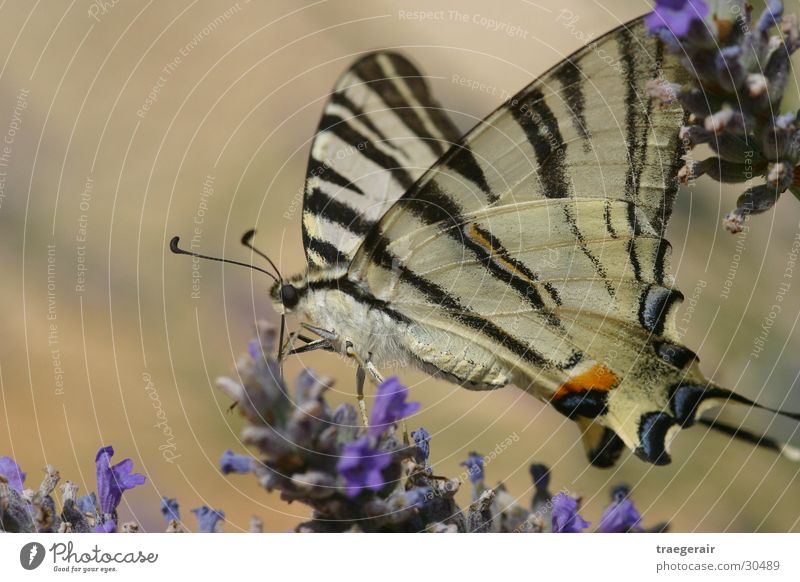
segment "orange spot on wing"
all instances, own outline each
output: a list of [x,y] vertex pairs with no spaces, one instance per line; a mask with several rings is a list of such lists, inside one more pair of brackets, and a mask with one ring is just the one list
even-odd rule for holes
[[607,368],[599,364],[595,364],[589,370],[571,378],[567,382],[563,383],[555,393],[552,398],[556,400],[570,393],[581,392],[591,390],[596,390],[607,391],[617,385],[619,381],[618,377],[611,371]]

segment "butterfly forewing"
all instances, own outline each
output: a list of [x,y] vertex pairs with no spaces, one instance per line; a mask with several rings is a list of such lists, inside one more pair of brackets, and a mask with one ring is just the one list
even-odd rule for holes
[[408,60],[392,52],[379,52],[362,57],[338,81],[327,104],[311,150],[305,189],[302,226],[307,259],[311,267],[324,268],[338,264],[347,265],[369,230],[398,198],[459,138],[460,134],[432,96],[422,75]]

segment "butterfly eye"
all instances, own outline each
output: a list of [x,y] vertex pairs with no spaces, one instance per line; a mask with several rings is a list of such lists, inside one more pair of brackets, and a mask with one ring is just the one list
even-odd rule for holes
[[299,300],[299,295],[297,290],[294,286],[290,284],[286,284],[281,287],[281,300],[284,306],[285,307],[290,309],[294,307],[298,304]]

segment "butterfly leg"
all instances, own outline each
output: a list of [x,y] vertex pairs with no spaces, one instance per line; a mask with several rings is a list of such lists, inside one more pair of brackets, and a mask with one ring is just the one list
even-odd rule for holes
[[364,398],[364,386],[366,374],[364,368],[359,365],[356,374],[357,396],[359,410],[361,417],[363,427],[368,427],[368,419],[366,406]]
[[[359,410],[361,415],[362,423],[364,427],[368,427],[368,418],[366,406],[364,398],[364,386],[366,375],[365,370],[369,370],[370,360],[365,361],[356,353],[353,344],[350,340],[345,340],[345,351],[347,356],[352,358],[357,362],[358,366],[356,374],[357,398]],[[374,377],[373,373],[370,374]]]
[[375,382],[378,384],[382,383],[384,380],[383,376],[382,376],[374,365],[371,360],[371,353],[370,353],[366,362],[365,363],[366,369],[370,374]]
[[279,360],[282,361],[288,355],[292,354],[293,347],[295,340],[304,337],[298,330],[289,334],[289,336],[284,344],[280,346],[280,353]]
[[345,340],[345,348],[346,354],[357,362],[358,366],[356,377],[357,393],[358,404],[364,427],[368,426],[368,418],[363,389],[367,371],[373,379],[377,384],[383,382],[383,378],[371,360],[371,353],[368,355],[366,360],[360,357],[354,348],[353,343],[349,340]]
[[[365,374],[364,371],[365,369],[372,377],[376,384],[381,384],[384,380],[382,375],[377,369],[371,360],[372,353],[369,353],[366,361],[359,365],[358,371],[361,375],[361,382],[359,388],[359,405],[362,406],[363,404],[363,383]],[[403,419],[401,423],[403,434],[403,441],[407,446],[410,442],[410,439],[405,420]],[[364,426],[367,426],[366,417],[366,407],[363,405],[362,416],[364,422]]]

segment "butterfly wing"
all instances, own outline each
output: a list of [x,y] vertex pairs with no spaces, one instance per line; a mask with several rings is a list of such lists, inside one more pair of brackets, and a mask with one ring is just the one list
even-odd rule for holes
[[685,118],[681,108],[656,106],[646,93],[646,82],[663,76],[673,82],[681,80],[682,68],[645,29],[641,18],[611,32],[552,69],[475,127],[387,211],[363,242],[350,266],[350,277],[410,322],[404,340],[410,352],[427,368],[473,388],[490,388],[512,382],[548,401],[584,426],[584,445],[597,465],[612,464],[623,443],[651,462],[667,462],[666,444],[679,420],[669,413],[670,389],[686,380],[702,382],[693,352],[679,345],[673,314],[682,297],[669,276],[669,243],[662,237],[672,208],[681,149],[677,133]]
[[461,135],[431,94],[422,74],[405,58],[392,52],[377,52],[361,58],[338,80],[327,104],[311,149],[304,195],[302,226],[303,240],[309,266],[324,269],[338,264],[347,265],[368,231],[386,211]]

